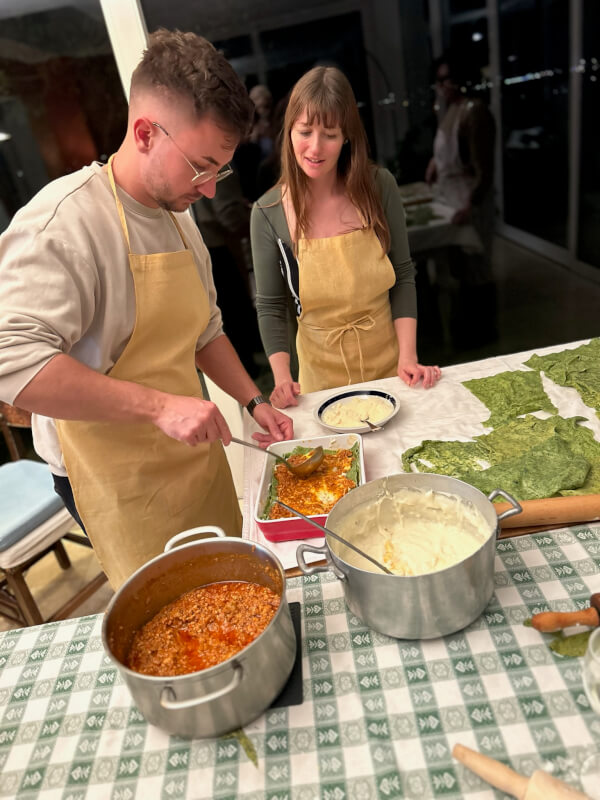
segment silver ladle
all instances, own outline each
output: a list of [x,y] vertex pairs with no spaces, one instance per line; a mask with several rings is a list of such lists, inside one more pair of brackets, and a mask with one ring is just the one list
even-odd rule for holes
[[324,452],[322,446],[318,446],[312,450],[302,462],[296,465],[290,463],[285,459],[269,450],[266,450],[258,446],[232,436],[231,441],[249,448],[257,450],[262,453],[271,455],[279,462],[285,465],[290,472],[298,477],[303,478],[307,477],[315,471],[323,461],[324,457]]
[[372,563],[388,575],[393,575],[394,573],[374,558],[330,529],[323,526],[314,520],[300,512],[278,499],[275,502],[294,514],[300,517],[323,532],[331,536],[338,541],[351,549]]

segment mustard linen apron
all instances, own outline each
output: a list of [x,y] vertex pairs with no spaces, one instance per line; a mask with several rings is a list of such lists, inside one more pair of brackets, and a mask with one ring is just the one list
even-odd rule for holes
[[[152,424],[89,422],[56,420],[57,428],[68,475],[73,489],[76,505],[95,551],[112,587],[116,590],[135,570],[163,551],[166,541],[177,532],[202,524],[221,526],[230,535],[241,536],[241,514],[226,456],[220,441],[191,447],[169,437]],[[192,253],[174,216],[170,215],[182,239],[185,249],[171,253],[135,254],[131,252],[124,210],[116,191],[110,159],[108,173],[129,254],[129,264],[135,285],[136,317],[133,333],[123,352],[109,373],[112,378],[134,382],[173,394],[201,397],[202,393],[194,361],[197,338],[206,329],[210,313],[208,297],[197,271]]]
[[299,289],[302,311],[298,321],[297,344],[299,367],[299,382],[304,393],[397,375],[398,343],[391,315],[389,291],[395,282],[395,273],[389,258],[382,254],[382,248],[373,230],[363,228],[345,234],[319,239],[300,239],[298,243]]

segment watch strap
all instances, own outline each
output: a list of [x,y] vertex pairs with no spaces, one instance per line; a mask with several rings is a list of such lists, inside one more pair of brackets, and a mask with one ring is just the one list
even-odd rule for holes
[[268,400],[261,394],[251,399],[246,406],[246,408],[251,417],[253,415],[254,409],[259,405],[265,403],[270,404]]

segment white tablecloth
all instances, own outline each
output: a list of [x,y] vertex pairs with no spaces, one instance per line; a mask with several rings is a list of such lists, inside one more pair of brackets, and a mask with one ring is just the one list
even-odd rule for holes
[[[442,378],[433,389],[409,388],[397,377],[357,385],[391,392],[399,398],[400,410],[384,430],[363,435],[366,479],[371,480],[403,471],[401,457],[405,449],[418,445],[423,439],[466,440],[489,431],[482,423],[489,415],[489,410],[461,383],[466,380],[488,376],[509,370],[527,369],[522,364],[534,353],[543,354],[577,347],[585,342],[581,341],[528,351],[444,368]],[[297,541],[274,543],[265,539],[254,520],[256,499],[265,456],[245,448],[244,475],[243,536],[266,545],[277,554],[285,569],[297,566],[296,555]],[[314,411],[325,398],[336,393],[336,389],[300,395],[298,407],[284,410],[294,421],[295,438],[326,435],[328,431],[315,420]],[[585,416],[596,438],[600,441],[600,421],[593,410],[585,406],[575,390],[558,386],[542,375],[543,385],[548,395],[563,417]],[[252,433],[260,428],[244,413],[244,437],[249,440]],[[540,417],[549,416],[544,412],[537,412]],[[313,543],[320,544],[319,539],[312,539]]]

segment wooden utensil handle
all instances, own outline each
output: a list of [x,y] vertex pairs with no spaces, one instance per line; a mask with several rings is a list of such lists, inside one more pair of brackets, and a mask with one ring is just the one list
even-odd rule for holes
[[456,744],[453,749],[452,756],[493,786],[522,800],[525,796],[529,779],[516,772],[509,767],[494,759],[471,749],[461,744]]
[[[600,519],[600,494],[571,496],[547,498],[543,499],[520,501],[523,512],[506,518],[500,522],[501,529],[546,524],[550,525],[562,523],[588,522]],[[494,503],[495,511],[499,514],[512,507],[507,503]]]
[[582,610],[571,612],[543,612],[533,615],[531,622],[532,626],[537,630],[541,632],[554,632],[573,625],[580,625],[596,627],[600,624],[600,616],[595,608],[591,607]]

